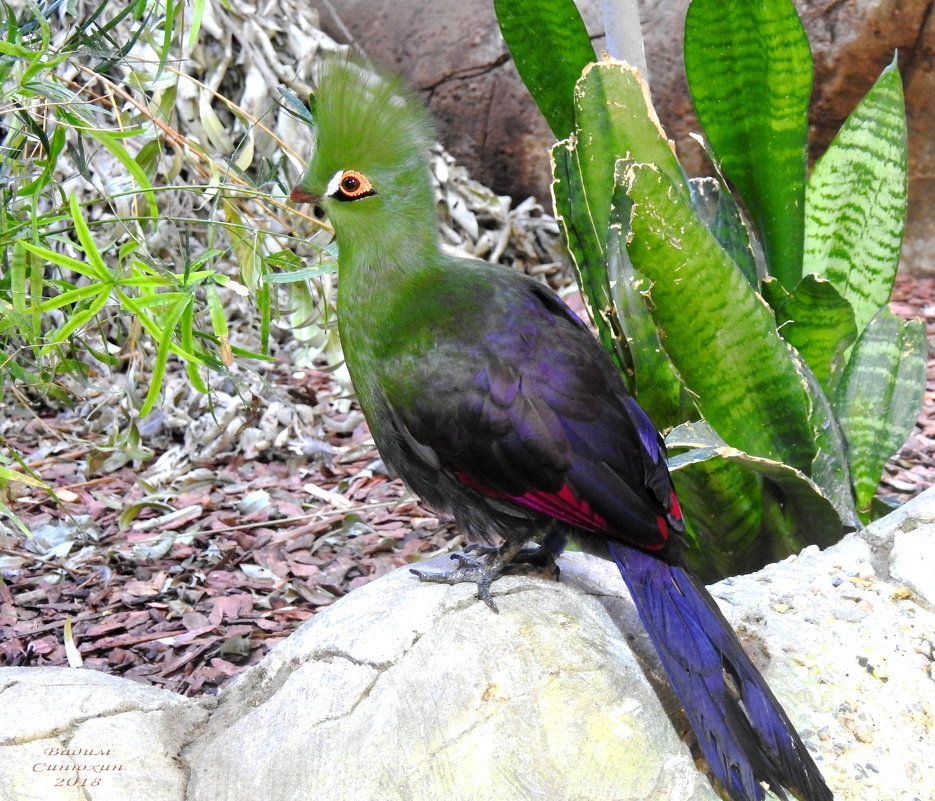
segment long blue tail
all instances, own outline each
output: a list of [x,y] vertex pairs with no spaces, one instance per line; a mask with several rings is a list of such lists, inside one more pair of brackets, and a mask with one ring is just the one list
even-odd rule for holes
[[610,542],[610,552],[628,586],[641,619],[657,651],[665,671],[683,707],[703,753],[715,777],[736,801],[761,801],[766,796],[761,782],[765,782],[778,798],[789,801],[784,789],[803,801],[830,801],[833,796],[787,715],[743,649],[735,633],[701,582],[685,569],[619,543]]

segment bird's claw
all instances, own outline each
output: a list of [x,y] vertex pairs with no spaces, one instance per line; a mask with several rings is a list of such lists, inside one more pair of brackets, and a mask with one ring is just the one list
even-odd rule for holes
[[[551,573],[552,577],[558,579],[558,568],[555,562],[555,551],[547,547],[522,548],[522,543],[508,543],[501,547],[474,543],[466,546],[462,552],[451,553],[450,558],[458,562],[458,566],[448,572],[431,572],[411,568],[410,571],[422,581],[452,585],[467,582],[477,585],[477,595],[494,613],[499,611],[492,598],[490,589],[493,582],[506,573],[517,573],[528,574],[534,572]],[[467,553],[477,553],[479,558],[471,558]]]
[[457,553],[450,555],[452,559],[457,559],[460,563],[459,567],[447,572],[433,572],[410,568],[410,572],[417,576],[420,581],[453,585],[466,582],[473,583],[477,586],[477,597],[481,600],[495,613],[500,612],[493,600],[490,590],[492,583],[500,576],[502,571],[463,556],[463,554]]

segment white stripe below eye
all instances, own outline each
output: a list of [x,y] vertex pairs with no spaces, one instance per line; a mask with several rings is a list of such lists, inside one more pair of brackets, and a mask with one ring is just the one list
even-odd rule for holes
[[344,174],[345,170],[338,170],[330,180],[327,185],[325,192],[325,197],[333,197],[339,193],[340,189],[340,182]]

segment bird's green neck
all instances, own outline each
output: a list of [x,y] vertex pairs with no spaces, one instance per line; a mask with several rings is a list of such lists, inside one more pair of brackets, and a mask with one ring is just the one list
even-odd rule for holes
[[414,334],[418,340],[419,319],[410,318],[432,313],[424,304],[431,305],[431,291],[424,291],[445,260],[438,247],[437,219],[433,197],[429,195],[428,201],[415,205],[416,198],[410,196],[409,203],[392,213],[375,213],[365,220],[358,218],[353,226],[343,226],[335,219],[338,247],[338,320],[344,354],[359,398],[365,409],[369,406],[387,353],[398,343],[405,341],[414,348],[419,343],[408,339]]

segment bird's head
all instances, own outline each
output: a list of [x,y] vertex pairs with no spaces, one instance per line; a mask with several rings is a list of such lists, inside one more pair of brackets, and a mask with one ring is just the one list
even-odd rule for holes
[[429,237],[434,244],[437,224],[433,193],[429,177],[426,153],[432,139],[432,130],[422,103],[396,80],[384,78],[358,62],[345,59],[326,61],[319,69],[312,110],[317,140],[310,166],[289,197],[295,202],[313,202],[322,208],[334,226],[340,247],[366,251],[379,246],[385,252],[390,248],[402,246],[408,240]]

